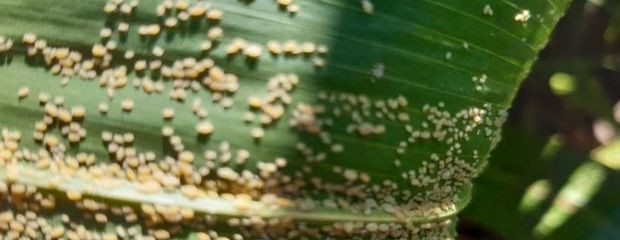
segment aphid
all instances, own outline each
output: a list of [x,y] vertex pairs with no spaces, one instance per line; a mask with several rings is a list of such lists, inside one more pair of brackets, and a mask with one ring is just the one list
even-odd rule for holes
[[153,233],[154,237],[158,240],[165,240],[170,238],[170,233],[167,231],[162,229],[158,229],[160,230],[157,230]]
[[168,28],[172,28],[176,27],[178,22],[177,18],[172,17],[168,17],[164,22],[164,25]]
[[35,34],[31,33],[25,33],[22,39],[23,43],[30,45],[34,44],[37,39],[37,36]]
[[82,199],[82,195],[81,192],[73,190],[70,190],[66,192],[66,194],[67,198],[72,201],[77,201]]
[[250,133],[251,137],[257,140],[259,140],[263,138],[264,136],[264,130],[261,128],[253,128]]
[[123,135],[123,142],[126,144],[130,144],[134,142],[135,138],[134,134],[132,133],[126,133],[124,134]]
[[186,22],[190,17],[190,16],[186,11],[182,11],[177,14],[177,19],[178,19],[183,22]]
[[212,47],[213,45],[211,41],[209,40],[205,40],[201,42],[200,49],[201,51],[205,52],[209,51]]
[[369,0],[361,0],[361,5],[364,12],[368,14],[373,14],[374,12],[374,4]]
[[323,67],[325,64],[325,60],[322,58],[318,57],[314,57],[313,56],[312,61],[315,67]]
[[164,49],[163,48],[159,46],[155,46],[152,50],[152,54],[158,57],[159,57],[163,56],[164,52]]
[[182,0],[177,0],[176,7],[177,11],[182,11],[186,10],[189,6],[190,5],[186,2],[188,1]]
[[130,112],[132,111],[134,107],[134,103],[133,100],[129,99],[124,99],[126,100],[121,101],[121,109],[125,112]]
[[106,39],[110,38],[112,34],[112,30],[109,28],[106,27],[101,29],[99,34],[102,39]]
[[92,48],[92,55],[95,57],[103,57],[107,52],[107,48],[100,44],[94,44]]
[[195,199],[201,196],[202,194],[201,192],[196,186],[192,185],[182,185],[180,189],[181,193],[186,197],[190,199]]
[[137,188],[140,192],[148,194],[152,194],[157,193],[161,191],[161,186],[157,181],[151,180],[146,180],[148,181],[138,184]]
[[111,40],[107,42],[105,46],[108,50],[115,50],[117,47],[117,45],[116,41],[112,40]]
[[301,8],[300,5],[296,4],[291,4],[286,8],[289,13],[294,14],[298,13],[299,12]]
[[194,5],[196,6],[192,6],[189,10],[189,15],[194,18],[199,18],[205,16],[207,10],[204,6],[198,5]]
[[493,14],[493,10],[489,4],[486,4],[483,9],[483,14],[485,15],[492,16]]
[[50,237],[54,239],[58,239],[62,237],[65,233],[65,231],[64,227],[60,226],[57,226],[57,227],[52,228],[50,232]]
[[339,153],[343,151],[344,150],[344,146],[341,144],[335,144],[331,146],[331,151],[335,153]]
[[262,48],[257,44],[248,44],[244,49],[244,54],[250,59],[259,59],[262,54]]
[[290,5],[293,1],[294,0],[277,0],[277,2],[280,6],[285,7]]
[[207,136],[213,133],[214,127],[212,123],[207,121],[202,121],[197,124],[195,129],[198,134],[202,136]]
[[139,72],[140,71],[141,71],[145,70],[147,66],[147,62],[144,60],[139,60],[134,63],[134,69]]
[[118,32],[123,33],[127,33],[129,30],[129,23],[125,22],[122,22],[118,24],[117,28]]
[[73,118],[76,119],[81,119],[85,117],[86,113],[86,111],[84,107],[82,106],[75,106],[71,108],[71,113]]
[[105,114],[107,113],[109,109],[109,105],[107,103],[103,102],[102,102],[98,104],[98,109],[101,114]]
[[530,18],[531,17],[530,12],[529,10],[522,10],[522,11],[516,14],[514,18],[515,21],[523,23],[527,22]]
[[232,41],[228,46],[226,50],[227,52],[227,54],[232,55],[236,54],[240,52],[245,48],[247,44],[246,44],[245,40],[244,40],[240,38],[236,38],[232,40]]
[[213,27],[209,29],[207,33],[207,38],[211,40],[216,41],[223,37],[224,36],[224,32],[222,28],[220,27]]
[[18,97],[20,100],[23,99],[27,98],[29,94],[30,90],[28,87],[20,87],[17,92]]
[[163,127],[162,128],[162,136],[167,137],[171,137],[174,133],[174,128],[173,128],[170,126],[165,126]]
[[278,55],[282,53],[282,49],[281,45],[277,41],[271,40],[269,40],[266,45],[267,45],[267,49],[269,50],[271,54],[276,55]]
[[134,1],[130,4],[124,3],[121,5],[120,11],[124,14],[127,15],[131,15],[132,12],[135,7],[135,6],[131,4],[136,3],[138,2]]
[[214,10],[209,10],[207,13],[207,18],[212,21],[219,21],[223,18],[224,12],[218,9],[212,9]]
[[97,221],[99,223],[107,223],[108,221],[108,219],[106,215],[102,213],[96,213],[95,216],[95,221]]
[[60,121],[64,123],[67,123],[71,122],[73,117],[72,114],[68,111],[64,109],[60,109],[57,116]]

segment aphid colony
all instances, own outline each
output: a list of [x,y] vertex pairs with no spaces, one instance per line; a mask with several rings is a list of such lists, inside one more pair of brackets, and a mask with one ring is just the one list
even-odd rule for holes
[[[383,239],[415,239],[425,235],[448,239],[452,219],[441,217],[457,210],[457,191],[470,183],[488,149],[466,149],[462,146],[473,138],[484,138],[496,144],[505,112],[493,109],[489,103],[452,112],[442,103],[417,108],[402,95],[383,99],[345,92],[319,92],[315,102],[304,102],[294,98],[293,90],[303,82],[296,73],[277,73],[267,80],[266,92],[249,95],[247,104],[236,104],[234,95],[242,86],[240,77],[208,56],[221,44],[229,58],[242,53],[249,62],[259,61],[265,54],[310,57],[314,66],[323,67],[327,46],[311,42],[269,40],[263,45],[236,37],[225,43],[225,28],[220,24],[226,13],[206,1],[166,0],[156,6],[155,12],[160,21],[133,26],[127,20],[138,9],[138,1],[108,0],[103,8],[106,14],[126,16],[115,27],[105,26],[97,33],[102,42],[94,44],[87,52],[52,46],[32,33],[25,33],[22,39],[28,62],[42,64],[65,85],[76,76],[84,80],[98,80],[99,87],[105,91],[108,99],[100,99],[97,106],[67,105],[62,97],[39,91],[38,100],[44,116],[34,123],[33,139],[40,144],[38,149],[19,148],[24,133],[3,129],[0,150],[0,205],[8,204],[21,206],[0,213],[0,234],[16,239],[169,239],[189,228],[197,239],[253,239],[257,238],[294,239],[333,237]],[[88,134],[83,126],[90,108],[96,109],[104,118],[113,109],[128,115],[141,109],[141,102],[125,97],[115,102],[116,92],[129,85],[149,95],[168,94],[172,104],[188,105],[196,119],[193,132],[197,138],[216,145],[199,153],[184,134],[171,123],[184,115],[174,107],[163,107],[158,113],[162,120],[161,137],[168,152],[158,156],[159,149],[139,149],[134,133],[102,130],[100,136],[107,159],[98,159],[94,153],[68,150],[96,134]],[[213,104],[226,109],[243,108],[241,119],[252,127],[248,135],[260,146],[270,127],[283,120],[292,130],[309,137],[290,144],[300,159],[292,159],[277,155],[270,159],[260,159],[248,148],[237,147],[226,141],[214,142],[210,137],[218,133],[218,128],[209,117],[208,106],[197,95],[187,104],[189,94],[207,91]],[[204,41],[197,47],[205,57],[172,58],[163,46],[154,44],[147,58],[129,49],[120,54],[113,35],[126,36],[134,26],[141,37],[155,39],[164,32],[180,27],[187,21],[210,21]],[[394,159],[375,159],[398,168],[394,178],[376,177],[353,164],[341,165],[338,159],[360,147],[356,142],[370,142],[396,132],[406,137],[393,145],[383,146],[394,151]],[[369,220],[344,220],[327,221],[263,214],[267,210],[291,210],[302,215],[318,208],[366,215]],[[66,214],[61,215],[61,225],[47,223],[44,210],[53,210],[63,202],[61,210],[70,208],[78,210],[78,217],[102,225],[118,220],[121,224],[112,231],[94,231]],[[412,146],[423,141],[439,142],[443,151],[428,153],[419,162],[407,155],[417,150]],[[114,194],[88,192],[91,186],[103,187],[113,193],[132,192],[127,201],[101,201]],[[200,201],[221,198],[230,204],[225,217]],[[292,0],[276,0],[278,7],[290,13],[299,13],[300,7]],[[191,204],[153,203],[144,199],[164,199],[168,196]],[[17,100],[25,100],[32,94],[29,86],[17,88]],[[376,79],[382,79],[385,66],[381,62],[371,71]],[[485,89],[487,75],[473,78],[478,91]],[[374,213],[388,214],[395,221],[374,221]],[[364,0],[361,7],[370,15],[375,9],[371,2]],[[30,184],[25,180],[38,176],[50,180],[44,183]],[[0,37],[0,49],[10,49],[12,42]],[[65,189],[71,180],[86,184],[80,188]],[[212,230],[222,226],[230,227],[232,233],[222,234]],[[423,224],[414,224],[408,221],[428,218],[437,219]],[[326,162],[331,172],[316,174]],[[63,196],[49,195],[49,190],[64,192]],[[492,15],[492,10],[484,8],[485,14]],[[253,213],[258,205],[264,211]],[[334,178],[321,178],[330,173]]]

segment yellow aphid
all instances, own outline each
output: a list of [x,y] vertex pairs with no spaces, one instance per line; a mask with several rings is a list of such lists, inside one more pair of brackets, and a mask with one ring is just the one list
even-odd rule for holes
[[161,132],[162,130],[162,136],[167,137],[171,137],[174,133],[174,128],[173,128],[169,126],[163,126]]
[[190,199],[194,199],[202,196],[203,194],[203,192],[195,186],[193,185],[182,185],[180,189],[181,193],[186,197]]
[[242,51],[246,46],[247,45],[245,41],[246,40],[244,40],[240,38],[235,38],[228,46],[226,51],[229,55],[233,55],[238,53]]
[[283,7],[289,6],[292,2],[293,4],[293,0],[277,0],[277,3],[281,6],[285,6]]
[[248,44],[244,49],[244,53],[248,58],[253,59],[259,59],[262,54],[262,48],[260,45],[256,44]]
[[173,28],[177,26],[178,22],[177,18],[172,17],[168,17],[164,22],[164,25],[169,28]]
[[104,46],[100,44],[94,44],[92,48],[92,55],[95,57],[103,57],[107,52],[107,48]]
[[121,101],[121,109],[125,112],[131,112],[133,110],[134,106],[134,101],[130,99],[126,99],[126,100]]
[[259,108],[263,105],[263,101],[258,97],[254,96],[250,96],[248,99],[248,103],[251,108]]
[[152,194],[157,193],[161,191],[161,185],[157,182],[153,180],[148,180],[148,181],[138,184],[138,188],[137,186],[138,191],[143,192],[141,193]]
[[82,106],[75,106],[71,108],[71,113],[73,117],[74,118],[79,119],[84,118],[85,114],[86,116],[86,111],[84,107]]
[[102,39],[106,39],[111,37],[112,33],[112,30],[109,28],[105,27],[100,30],[100,34],[99,34]]
[[62,237],[65,233],[65,231],[64,227],[60,226],[57,226],[57,227],[52,228],[50,232],[50,237],[54,239],[58,239]]
[[369,0],[361,0],[361,3],[363,11],[368,14],[373,14],[374,12],[374,4]]
[[42,104],[46,104],[49,100],[49,96],[48,94],[44,92],[40,92],[38,96],[39,103]]
[[522,10],[522,11],[515,15],[514,20],[518,22],[524,23],[528,21],[530,19],[531,15],[529,10]]
[[301,8],[300,5],[296,4],[292,4],[288,6],[286,7],[288,8],[286,8],[289,13],[294,14],[298,13],[299,12]]
[[196,5],[197,6],[192,6],[188,11],[190,16],[195,18],[199,18],[205,16],[205,14],[207,10],[206,8],[202,6]]
[[166,240],[170,238],[170,233],[168,231],[161,229],[157,230],[153,233],[155,239],[160,240]]
[[271,54],[278,55],[282,53],[282,47],[280,43],[276,41],[273,40],[269,40],[267,43],[267,48]]
[[82,195],[81,192],[73,190],[70,190],[66,192],[66,194],[67,198],[72,201],[77,201],[82,199]]
[[220,27],[213,27],[209,29],[207,33],[207,38],[211,40],[217,40],[223,37],[224,33],[223,29]]
[[178,160],[184,162],[190,163],[193,162],[194,158],[195,158],[193,153],[189,151],[184,151],[180,153],[179,152]]
[[264,136],[264,130],[261,128],[253,128],[250,133],[251,137],[258,140],[263,138]]
[[28,97],[30,90],[28,87],[20,87],[17,92],[18,98],[20,99],[24,99]]
[[141,71],[145,70],[147,66],[147,62],[144,60],[139,60],[134,63],[134,69],[137,71]]
[[214,127],[212,123],[207,121],[202,121],[197,124],[195,129],[199,135],[206,136],[210,135],[214,131]]
[[207,18],[210,20],[214,21],[218,21],[222,19],[223,18],[224,12],[218,9],[212,9],[214,10],[209,10],[207,13]]
[[152,54],[158,57],[159,57],[163,56],[164,52],[164,49],[163,48],[159,46],[155,46],[152,50]]
[[106,215],[102,213],[98,213],[96,214],[95,215],[95,220],[99,223],[104,223],[108,222],[108,219]]
[[196,238],[199,240],[210,240],[212,239],[209,234],[202,232],[200,232],[196,234]]
[[160,25],[156,24],[153,24],[149,25],[143,25],[139,27],[138,32],[141,35],[151,36],[155,36],[159,34],[161,30],[161,29]]
[[73,117],[72,114],[68,111],[64,109],[60,109],[58,112],[58,116],[57,116],[60,121],[64,123],[68,123],[72,121]]
[[55,147],[59,144],[59,140],[55,137],[50,135],[48,135],[44,137],[44,142],[47,147],[51,148]]
[[188,1],[182,0],[178,0],[176,4],[176,8],[178,11],[182,11],[186,10],[189,6],[190,5],[186,2]]
[[29,45],[34,44],[37,39],[37,36],[35,34],[31,33],[26,33],[23,35],[22,42]]
[[121,33],[127,33],[129,29],[129,23],[125,22],[121,22],[117,27],[117,30]]
[[288,40],[290,41],[286,41],[283,46],[283,51],[287,54],[299,54],[301,50],[300,49],[296,41],[292,40]]
[[213,46],[212,42],[208,40],[205,40],[201,42],[200,49],[201,51],[206,52],[210,50],[211,50],[212,46]]
[[107,113],[109,109],[109,105],[107,103],[103,102],[101,102],[100,104],[99,102],[98,109],[101,114],[105,114]]
[[314,43],[310,42],[306,42],[301,45],[301,51],[305,54],[311,54],[315,52],[316,50],[316,45]]

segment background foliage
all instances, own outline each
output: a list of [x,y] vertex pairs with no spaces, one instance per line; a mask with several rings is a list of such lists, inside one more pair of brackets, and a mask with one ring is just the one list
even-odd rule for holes
[[618,165],[620,158],[618,140],[613,140],[617,135],[620,117],[620,3],[616,1],[579,1],[574,1],[566,16],[560,23],[550,42],[523,85],[510,112],[503,140],[493,154],[487,169],[477,181],[472,202],[462,214],[461,236],[465,239],[597,239],[603,240],[620,239],[620,195],[618,191],[620,176]]

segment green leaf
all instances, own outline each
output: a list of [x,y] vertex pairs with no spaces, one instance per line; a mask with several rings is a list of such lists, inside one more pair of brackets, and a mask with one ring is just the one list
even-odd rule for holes
[[[113,216],[113,207],[130,206],[138,215],[145,234],[157,235],[162,228],[184,239],[191,232],[213,229],[227,236],[237,232],[249,238],[295,236],[325,237],[408,238],[434,239],[453,236],[453,216],[468,202],[471,180],[484,168],[488,153],[499,140],[500,129],[515,92],[567,5],[569,0],[528,1],[430,1],[370,2],[344,1],[328,0],[296,2],[301,10],[293,14],[272,1],[208,1],[210,14],[217,8],[225,14],[221,21],[206,20],[204,16],[178,22],[174,29],[164,28],[153,37],[139,35],[139,25],[164,24],[167,17],[156,17],[157,0],[142,0],[131,15],[124,15],[120,4],[111,15],[101,11],[117,2],[30,0],[16,1],[0,0],[0,34],[17,42],[3,54],[0,69],[0,125],[4,127],[2,151],[3,173],[11,191],[18,186],[35,186],[54,197],[61,209],[40,214],[59,215],[67,205],[87,214],[71,216],[92,220],[94,212],[79,208],[91,198],[108,204],[97,213]],[[215,73],[200,72],[196,78],[187,74],[169,79],[165,70],[141,72],[134,70],[139,59],[173,68],[175,61],[191,57],[199,61],[208,58],[227,73],[235,75],[239,86],[229,83],[227,90],[211,84],[220,80]],[[58,95],[65,98],[60,110],[83,105],[86,115],[83,120],[72,119],[73,136],[86,129],[86,136],[74,145],[62,133],[63,124],[59,116],[37,137],[35,123],[51,113],[38,103],[41,91],[50,96],[50,105]],[[269,40],[307,42],[330,49],[324,54],[310,48],[306,54],[269,55],[266,46]],[[197,217],[178,224],[143,210],[149,204],[192,210]],[[90,79],[88,70],[81,76],[72,76],[70,68],[80,69],[100,48],[94,44],[113,41],[118,46],[109,48],[103,58],[95,58],[94,79]],[[263,47],[259,58],[228,54],[237,37]],[[221,26],[225,34],[207,53],[199,51],[209,29]],[[112,148],[99,137],[110,132],[119,136],[131,132],[136,140]],[[48,49],[31,56],[34,46],[21,41],[25,33],[32,33],[46,41]],[[247,100],[253,97],[266,99],[271,91],[281,97],[262,109],[250,109]],[[244,219],[279,220],[265,233],[261,224],[238,228],[234,222]],[[194,186],[205,193],[193,202],[179,192],[180,185]],[[213,132],[201,138],[195,127],[203,120],[213,125]],[[208,116],[202,120],[192,111],[193,99],[199,99]],[[151,82],[143,79],[136,88],[133,80],[147,78],[165,88],[161,93],[147,93]],[[3,198],[18,212],[29,208],[10,194]],[[82,55],[80,61],[64,61],[61,47]],[[171,101],[170,92],[175,87],[185,89],[185,101]],[[174,120],[164,121],[160,113],[164,107],[175,109]],[[102,27],[113,29],[111,40],[100,40]],[[161,132],[163,126],[173,126],[175,137],[165,138]],[[106,89],[124,79],[123,66],[127,68],[126,87]],[[116,216],[107,225],[127,226],[126,219]],[[181,182],[161,191],[158,186],[173,178]],[[124,99],[136,103],[131,112],[121,110]],[[115,31],[123,21],[130,25],[127,35]],[[156,45],[166,50],[160,58],[151,53]],[[190,164],[181,160],[191,151],[196,157]],[[251,157],[238,161],[239,150],[246,150]],[[97,108],[103,101],[110,109],[102,115]],[[266,195],[279,197],[278,205],[265,200]],[[77,192],[85,195],[78,201],[67,200]],[[136,51],[133,59],[123,58],[127,50]],[[258,118],[248,123],[243,121],[250,112]],[[107,180],[118,182],[120,186],[106,188]],[[53,135],[63,147],[49,145]],[[250,134],[258,135],[261,128],[265,136],[256,141]],[[52,152],[48,163],[45,156],[38,152]],[[273,116],[264,123],[259,122],[261,116]],[[55,54],[48,63],[42,55]],[[104,232],[99,223],[91,230]],[[205,217],[211,225],[197,224]],[[250,43],[243,51],[251,52],[253,47]],[[37,194],[25,196],[30,202]],[[190,90],[193,81],[197,91]],[[16,141],[20,150],[14,151]]]

